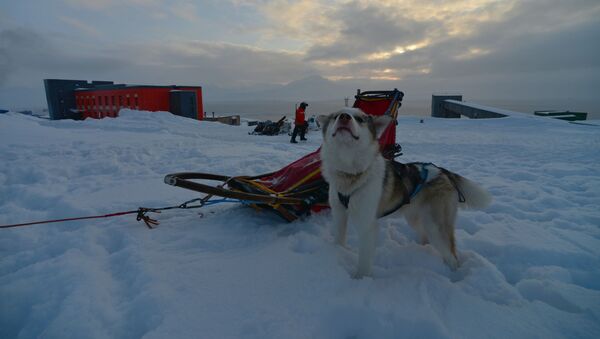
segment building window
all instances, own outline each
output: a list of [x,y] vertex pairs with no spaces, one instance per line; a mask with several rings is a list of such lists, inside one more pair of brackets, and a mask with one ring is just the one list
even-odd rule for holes
[[137,93],[134,99],[136,108],[137,110],[138,108],[138,100]]

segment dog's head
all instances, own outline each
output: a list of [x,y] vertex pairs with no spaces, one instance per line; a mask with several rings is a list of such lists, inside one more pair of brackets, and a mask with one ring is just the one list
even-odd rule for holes
[[318,117],[318,122],[322,128],[324,144],[343,145],[354,147],[366,146],[376,142],[383,131],[389,124],[392,119],[388,116],[371,116],[366,114],[358,108],[346,108],[328,115],[322,115]]

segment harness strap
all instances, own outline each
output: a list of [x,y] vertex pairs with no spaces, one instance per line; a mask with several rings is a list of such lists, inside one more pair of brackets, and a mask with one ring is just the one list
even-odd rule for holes
[[463,193],[460,189],[457,182],[456,181],[456,176],[451,172],[443,168],[441,168],[442,171],[447,174],[447,176],[450,182],[454,188],[457,192],[458,196],[458,201],[461,203],[465,203],[466,199]]
[[[363,182],[362,184],[351,193],[348,195],[343,195],[342,193],[338,192],[338,198],[341,204],[347,209],[348,207],[351,195],[357,190],[361,188],[364,184]],[[352,176],[359,177],[371,168],[371,164],[367,169],[362,172],[355,174],[346,173],[341,171],[338,171],[338,172],[347,176]]]
[[350,195],[344,195],[339,192],[338,193],[338,198],[341,204],[347,209],[349,204],[350,199]]
[[424,184],[425,184],[428,177],[428,169],[425,167],[428,165],[432,165],[432,163],[421,163],[420,178],[420,180],[415,188],[411,194],[410,193],[409,201],[421,190]]
[[[392,213],[397,210],[401,207],[409,203],[420,191],[422,189],[428,178],[429,171],[426,166],[431,165],[436,166],[432,163],[420,163],[420,179],[417,185],[409,195],[405,195],[405,197],[401,203],[389,212],[385,212],[384,216]],[[446,174],[451,184],[457,192],[458,196],[458,201],[463,204],[466,200],[463,192],[460,189],[453,173],[443,168],[435,166],[439,169]],[[338,192],[338,198],[340,202],[346,209],[348,208],[351,195],[344,195]]]
[[[406,195],[401,204],[385,215],[392,213],[403,206],[410,203],[410,201],[422,188],[426,182],[428,175],[429,170],[425,167],[428,165],[432,165],[432,163],[420,163],[421,168],[419,172],[420,174],[420,179],[417,185],[410,194],[411,195]],[[351,196],[352,195],[344,195],[338,191],[338,198],[340,202],[347,210]],[[459,193],[460,196],[460,190]]]

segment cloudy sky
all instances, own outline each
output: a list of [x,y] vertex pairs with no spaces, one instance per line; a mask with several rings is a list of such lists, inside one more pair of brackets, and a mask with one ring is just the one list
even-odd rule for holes
[[[222,89],[235,93],[250,88],[266,90],[304,79],[326,79],[337,88],[401,88],[409,96],[427,98],[432,92],[455,91],[476,98],[560,98],[594,101],[600,96],[600,0],[456,0],[357,1],[315,0],[308,1],[216,0],[211,1],[165,0],[0,0],[0,106],[21,103],[24,95],[31,95],[32,100],[43,100],[42,78],[59,78],[111,80],[127,83],[203,85],[207,99]],[[340,95],[332,88],[332,98]]]

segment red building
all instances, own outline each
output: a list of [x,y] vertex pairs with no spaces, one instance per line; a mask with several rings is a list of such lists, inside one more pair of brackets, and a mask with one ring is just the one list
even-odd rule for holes
[[50,117],[54,120],[59,119],[78,119],[93,118],[116,117],[121,108],[150,111],[167,111],[178,115],[200,120],[204,118],[203,109],[202,88],[198,86],[160,86],[115,84],[110,81],[94,81],[58,79],[44,79]]
[[[200,120],[204,119],[203,118],[202,87],[162,86],[115,85],[114,85],[100,86],[94,88],[81,88],[75,90],[75,96],[76,108],[82,114],[82,118],[93,118],[116,117],[121,108],[150,111],[168,111],[174,114],[181,115]],[[193,95],[188,96],[182,95],[186,92]]]

